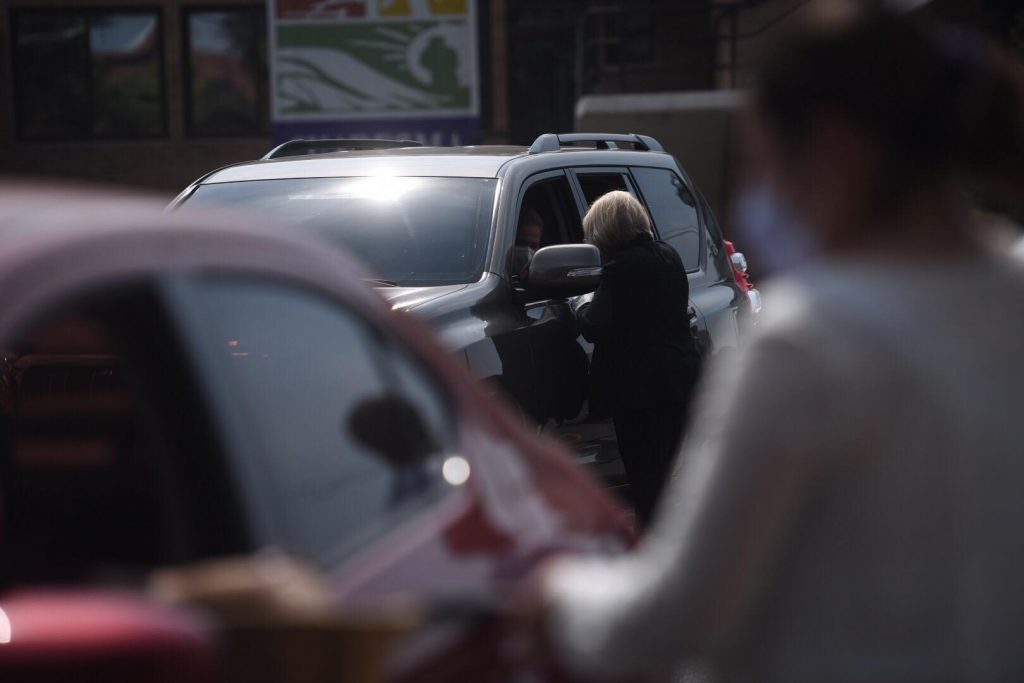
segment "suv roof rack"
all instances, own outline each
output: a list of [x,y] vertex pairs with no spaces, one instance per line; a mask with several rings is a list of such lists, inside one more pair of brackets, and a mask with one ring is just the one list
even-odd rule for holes
[[304,155],[317,152],[386,149],[410,147],[423,147],[421,142],[410,140],[372,139],[296,139],[280,144],[262,157],[264,161],[284,157]]
[[584,142],[593,142],[598,149],[620,149],[619,144],[631,144],[634,150],[641,151],[663,152],[664,148],[657,140],[649,136],[637,134],[574,133],[553,134],[549,133],[540,135],[530,147],[529,154],[560,151],[561,147],[565,144]]

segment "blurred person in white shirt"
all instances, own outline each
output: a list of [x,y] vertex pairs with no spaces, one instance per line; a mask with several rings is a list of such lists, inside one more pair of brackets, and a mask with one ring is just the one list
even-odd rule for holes
[[552,652],[568,668],[593,680],[665,673],[681,662],[704,661],[717,680],[803,682],[1024,681],[1024,540],[1024,271],[1006,255],[994,255],[973,230],[958,188],[967,179],[1015,192],[1024,176],[1024,92],[1018,66],[979,39],[862,5],[815,3],[804,22],[766,55],[746,130],[761,182],[755,204],[789,249],[793,269],[774,284],[757,337],[736,355],[713,367],[695,403],[694,419],[651,531],[632,554],[615,559],[559,559],[547,566],[519,607],[536,618]]

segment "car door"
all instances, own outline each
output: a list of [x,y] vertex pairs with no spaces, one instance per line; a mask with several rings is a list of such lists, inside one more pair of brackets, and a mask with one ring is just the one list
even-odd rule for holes
[[[520,282],[521,264],[514,256],[508,266],[507,277],[514,287],[522,319],[519,336],[526,339],[530,350],[533,393],[524,407],[532,418],[543,427],[578,418],[585,406],[587,392],[588,364],[587,356],[576,340],[576,323],[567,298],[532,293],[526,283]],[[514,230],[518,232],[530,223],[542,222],[539,247],[578,242],[581,236],[579,209],[564,171],[559,170],[534,174],[523,183],[517,198]]]

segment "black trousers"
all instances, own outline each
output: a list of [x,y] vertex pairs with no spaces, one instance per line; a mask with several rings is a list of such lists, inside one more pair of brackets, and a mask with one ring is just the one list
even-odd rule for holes
[[630,486],[632,502],[641,528],[648,526],[663,488],[668,479],[677,449],[681,443],[686,422],[687,405],[673,403],[641,411],[633,411],[614,415],[614,422],[620,454]]

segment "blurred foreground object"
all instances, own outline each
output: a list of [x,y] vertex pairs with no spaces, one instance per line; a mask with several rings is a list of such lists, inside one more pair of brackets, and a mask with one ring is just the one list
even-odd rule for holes
[[[512,675],[522,664],[506,655],[506,629],[474,618],[436,619],[436,604],[494,605],[537,564],[553,553],[616,554],[632,541],[624,512],[555,444],[532,433],[495,404],[415,319],[395,314],[363,281],[367,274],[341,251],[261,226],[259,217],[198,211],[170,213],[148,199],[19,186],[0,190],[0,534],[0,616],[0,675],[1,680],[72,680],[64,653],[101,663],[90,681],[124,681],[122,661],[151,672],[130,680],[218,679],[221,667],[244,672],[228,680],[319,680],[332,676],[377,683],[385,659],[388,679],[457,682]],[[556,679],[558,671],[539,660],[529,664],[543,681]]]
[[713,368],[698,399],[695,420],[653,529],[632,556],[608,559],[567,559],[545,572],[548,634],[566,663],[597,680],[658,672],[684,661],[710,662],[716,681],[897,683],[928,680],[1007,682],[1024,680],[1024,656],[1017,642],[1024,629],[1023,546],[1016,540],[1024,523],[1024,462],[1020,457],[1024,426],[1018,415],[1024,400],[1024,268],[979,236],[963,192],[970,182],[1013,193],[1024,169],[1024,92],[1018,68],[974,38],[858,3],[822,3],[765,60],[747,126],[755,220],[767,218],[770,238],[799,256],[772,286],[754,341],[732,361]]
[[324,580],[311,568],[277,553],[255,557],[217,560],[181,569],[162,569],[154,573],[149,582],[150,592],[163,602],[192,609],[202,606],[220,627],[223,665],[228,680],[273,683],[326,683],[340,681],[356,683],[381,683],[397,639],[423,625],[423,616],[411,608],[384,605],[363,614],[348,614],[331,607],[333,601]]

